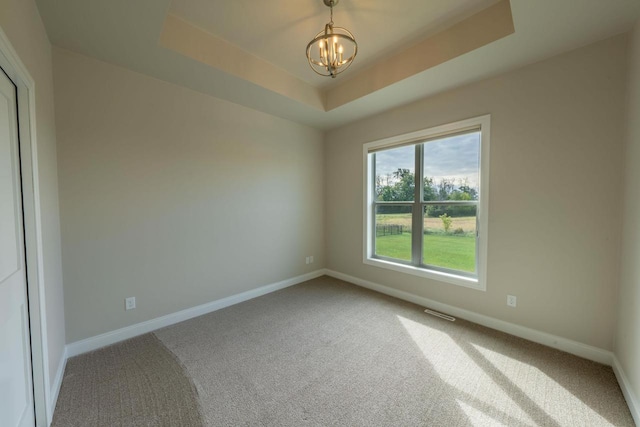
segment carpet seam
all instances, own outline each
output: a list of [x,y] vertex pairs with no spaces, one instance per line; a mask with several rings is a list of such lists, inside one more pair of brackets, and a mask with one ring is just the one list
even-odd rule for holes
[[188,379],[192,392],[196,398],[197,408],[198,414],[200,419],[201,425],[205,426],[205,418],[199,391],[198,390],[194,380],[188,372],[186,366],[173,351],[166,346],[162,341],[154,332],[149,333],[165,351],[167,351],[183,373],[184,377]]

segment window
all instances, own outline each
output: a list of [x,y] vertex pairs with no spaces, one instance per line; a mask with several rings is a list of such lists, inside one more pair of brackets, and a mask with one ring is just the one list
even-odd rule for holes
[[365,198],[364,263],[476,289],[486,290],[486,272],[488,193],[489,116],[484,116],[364,144]]

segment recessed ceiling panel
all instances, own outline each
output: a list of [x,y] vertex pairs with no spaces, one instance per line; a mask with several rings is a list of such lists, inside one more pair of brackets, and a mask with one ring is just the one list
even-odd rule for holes
[[[171,13],[214,35],[226,40],[244,50],[263,59],[316,86],[324,86],[335,84],[337,79],[329,79],[318,76],[310,69],[305,56],[306,45],[324,26],[329,20],[330,11],[321,0],[285,0],[267,1],[245,0],[172,0],[170,9]],[[340,0],[334,11],[334,25],[345,27],[354,34],[359,46],[357,58],[347,73],[354,74],[381,58],[395,53],[478,12],[495,3],[496,0]]]
[[[509,0],[500,0],[492,5],[414,44],[401,45],[391,54],[372,64],[366,70],[350,69],[346,81],[341,84],[337,83],[325,88],[317,88],[298,77],[288,70],[255,53],[251,53],[238,45],[203,29],[172,12],[167,15],[159,43],[164,47],[207,65],[246,80],[315,108],[327,111],[348,103],[471,51],[491,43],[514,32],[513,22]],[[302,72],[307,73],[311,70],[305,65]],[[342,78],[329,80],[341,82]],[[292,57],[298,56],[293,52]]]

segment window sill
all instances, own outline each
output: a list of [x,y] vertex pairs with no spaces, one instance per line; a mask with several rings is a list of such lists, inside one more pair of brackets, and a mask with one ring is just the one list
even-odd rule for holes
[[365,258],[363,262],[366,264],[377,267],[412,275],[431,279],[477,290],[486,291],[486,286],[477,279],[433,270],[429,270],[408,265],[400,264],[384,260],[372,258]]

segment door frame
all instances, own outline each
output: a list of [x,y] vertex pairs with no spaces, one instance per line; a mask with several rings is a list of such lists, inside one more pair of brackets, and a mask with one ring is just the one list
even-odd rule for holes
[[4,31],[0,27],[0,65],[17,87],[18,111],[18,128],[21,171],[21,182],[23,199],[24,235],[30,328],[33,385],[36,425],[41,426],[48,426],[52,418],[54,408],[50,407],[52,401],[49,368],[45,303],[45,289],[40,195],[38,173],[37,141],[36,134],[35,83],[28,71],[13,48]]

